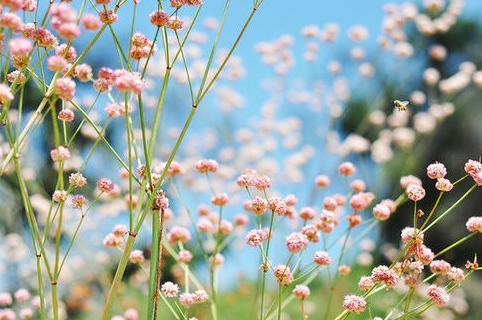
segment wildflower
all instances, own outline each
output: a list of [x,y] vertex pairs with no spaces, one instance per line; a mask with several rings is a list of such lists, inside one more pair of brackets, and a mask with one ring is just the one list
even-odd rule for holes
[[424,243],[423,242],[424,234],[420,233],[420,230],[415,228],[415,229],[411,227],[406,227],[402,230],[401,234],[401,238],[403,243],[406,244],[415,239],[416,237],[417,241],[414,242]]
[[325,197],[323,201],[323,207],[325,210],[332,211],[336,210],[338,204],[337,200],[333,197]]
[[178,254],[178,260],[179,262],[187,264],[191,262],[193,257],[192,253],[190,251],[186,250],[180,250]]
[[168,298],[173,298],[177,297],[179,289],[179,287],[178,285],[171,282],[165,282],[161,287],[161,291],[164,296]]
[[[10,83],[21,84],[25,83],[26,79],[26,78],[25,74],[18,70],[15,70],[7,74],[7,79]],[[5,84],[0,84],[0,104],[4,104],[2,101],[1,94],[2,96],[2,91],[1,87]]]
[[25,302],[29,300],[31,296],[29,291],[26,289],[22,288],[18,290],[14,293],[15,300],[16,298],[17,302],[21,303]]
[[443,306],[448,304],[449,300],[449,296],[445,289],[436,285],[431,285],[427,290],[427,294],[433,302],[435,304],[438,306]]
[[56,190],[53,194],[52,198],[55,202],[62,203],[66,201],[67,199],[67,192],[64,190]]
[[103,245],[108,248],[113,248],[118,247],[122,244],[123,240],[122,238],[117,236],[112,233],[109,233],[103,240]]
[[60,146],[56,148],[51,150],[50,153],[51,159],[54,161],[64,161],[70,159],[71,155],[69,150],[68,148],[63,146]]
[[464,281],[465,277],[463,270],[459,268],[453,267],[448,271],[447,276],[449,280],[460,284],[461,283]]
[[220,266],[224,264],[224,256],[222,254],[218,253],[214,256],[211,256],[209,259],[209,264],[214,267],[216,267]]
[[354,213],[351,214],[347,216],[347,220],[349,224],[350,228],[353,228],[360,224],[362,222],[362,218],[360,214]]
[[157,11],[153,12],[149,15],[150,23],[158,27],[162,27],[167,25],[169,21],[169,16],[165,11],[159,10],[161,11]]
[[201,290],[196,290],[193,294],[194,302],[197,303],[202,303],[208,301],[209,297],[205,290],[199,289]]
[[466,223],[466,227],[469,232],[475,232],[482,233],[482,217],[478,216],[477,217],[473,216],[475,217],[470,217]]
[[229,198],[227,194],[225,193],[221,193],[216,195],[211,198],[211,203],[214,205],[219,206],[223,206],[227,204],[229,200]]
[[328,176],[324,175],[320,175],[315,178],[315,185],[319,188],[324,188],[329,186],[330,184],[330,180]]
[[315,263],[321,266],[328,265],[330,265],[332,261],[330,256],[329,256],[328,252],[324,251],[316,251],[313,259],[314,263]]
[[72,198],[71,202],[72,208],[77,209],[81,209],[83,206],[87,201],[85,197],[86,196],[80,195],[74,195]]
[[62,78],[60,78],[55,80],[54,87],[54,92],[62,99],[66,101],[68,101],[72,100],[75,94],[75,90],[76,86],[74,81],[70,78],[66,77]]
[[388,288],[392,288],[395,287],[399,280],[398,276],[394,270],[387,267],[383,265],[373,268],[372,272],[371,277],[374,282],[377,282],[385,284]]
[[117,15],[114,10],[107,10],[105,11],[100,11],[99,14],[100,21],[106,25],[115,23],[117,20]]
[[320,230],[326,233],[330,233],[334,230],[335,226],[335,221],[336,221],[335,217],[333,213],[329,211],[323,210],[317,222],[316,223],[316,227]]
[[351,273],[351,268],[349,266],[345,265],[340,265],[338,269],[338,273],[339,271],[340,275],[345,276]]
[[190,293],[182,293],[179,297],[179,303],[185,307],[187,308],[194,304],[195,302],[194,295]]
[[356,168],[353,163],[349,162],[345,162],[341,164],[340,164],[338,168],[340,175],[347,177],[347,176],[351,176],[356,172]]
[[166,196],[163,190],[159,190],[158,193],[157,193],[153,203],[153,210],[162,211],[164,211],[168,209],[169,207],[169,200]]
[[478,161],[472,160],[468,160],[464,167],[465,172],[471,175],[474,175],[482,171],[482,163],[481,163]]
[[278,283],[285,286],[289,285],[293,280],[293,276],[289,267],[284,265],[277,265],[274,269],[274,275]]
[[249,219],[246,215],[241,213],[242,214],[237,214],[234,218],[234,224],[237,226],[243,226],[247,224],[249,220]]
[[254,180],[254,185],[258,190],[262,191],[270,188],[272,183],[270,178],[267,176],[256,176]]
[[424,188],[422,186],[415,184],[410,184],[406,189],[406,193],[408,198],[413,201],[418,201],[422,200],[425,196],[426,193]]
[[365,192],[361,192],[354,195],[350,198],[350,207],[355,210],[357,211],[361,211],[367,208],[372,202],[375,198],[376,197],[372,194],[374,193]]
[[269,231],[266,227],[265,229],[256,229],[249,231],[247,235],[246,236],[246,243],[251,246],[256,247],[254,246],[259,246],[261,243],[269,238]]
[[13,303],[13,299],[10,293],[6,292],[1,292],[0,295],[0,306],[7,306],[12,304]]
[[214,225],[208,218],[202,217],[198,220],[197,225],[197,229],[202,233],[209,233],[214,231],[215,229]]
[[303,301],[304,300],[310,295],[310,290],[307,286],[303,285],[296,285],[292,292],[294,296],[298,298]]
[[175,226],[168,233],[166,237],[169,243],[175,243],[180,242],[185,244],[191,240],[191,234],[189,230],[183,227]]
[[101,20],[96,16],[92,14],[88,13],[87,13],[81,18],[81,22],[84,28],[89,31],[94,31],[100,28],[102,24]]
[[408,186],[413,184],[421,186],[422,184],[421,180],[419,178],[412,175],[408,175],[410,176],[405,176],[401,177],[400,182],[402,189],[407,189]]
[[354,295],[348,295],[344,297],[344,299],[343,306],[346,311],[357,313],[361,313],[365,311],[367,304],[366,300],[363,297]]
[[65,108],[58,113],[58,119],[62,121],[68,122],[72,122],[74,120],[75,116],[74,112],[72,110]]
[[366,276],[362,276],[358,284],[358,287],[362,290],[367,291],[365,290],[370,290],[375,284],[372,278],[373,277]]
[[433,261],[434,255],[433,251],[429,248],[424,245],[422,245],[418,247],[416,251],[416,256],[424,265],[428,265]]
[[444,260],[435,260],[430,263],[430,270],[432,273],[439,274],[445,274],[449,271],[451,267],[450,263],[449,263]]
[[315,217],[316,213],[314,209],[310,207],[305,207],[301,209],[299,213],[300,218],[306,221],[308,220],[312,220]]
[[134,264],[139,264],[143,263],[145,259],[144,256],[143,252],[140,250],[134,250],[130,253],[129,260],[130,262]]
[[294,232],[289,235],[286,239],[286,244],[289,251],[294,254],[294,253],[298,253],[300,251],[305,248],[309,241],[307,237],[303,234],[298,232]]
[[2,83],[1,85],[0,83],[0,105],[5,105],[12,101],[14,98],[14,97],[9,87],[9,86],[6,85]]
[[101,178],[97,181],[96,186],[97,188],[100,192],[105,193],[109,193],[113,191],[115,187],[114,183],[110,180],[106,178]]
[[136,309],[132,308],[129,308],[124,312],[124,316],[125,320],[137,320],[139,319],[139,315]]
[[273,197],[268,200],[268,205],[269,209],[279,216],[284,216],[287,214],[288,210],[287,205],[285,200],[275,197]]
[[439,179],[444,178],[447,173],[447,170],[443,163],[435,162],[437,163],[430,164],[427,168],[427,176],[431,179]]
[[204,160],[199,160],[196,165],[196,168],[198,172],[203,173],[209,173],[207,172],[215,173],[218,169],[219,166],[216,160],[208,159],[202,159]]
[[70,174],[69,179],[69,183],[73,185],[73,186],[77,188],[81,188],[83,187],[87,184],[87,180],[82,174],[77,172],[78,173],[74,173]]
[[168,21],[167,23],[167,27],[173,30],[179,30],[183,28],[184,22],[181,20],[176,16],[171,16]]
[[362,192],[366,190],[366,186],[365,182],[359,179],[357,179],[351,182],[350,186],[353,192],[358,193]]
[[144,85],[143,81],[139,73],[133,72],[128,71],[123,69],[114,71],[114,75],[115,79],[114,78],[113,84],[116,89],[121,92],[130,92],[138,95],[142,92]]
[[444,178],[439,178],[441,179],[438,179],[435,185],[436,189],[443,192],[448,192],[452,190],[453,189],[453,185],[449,180]]
[[391,213],[391,212],[388,206],[387,206],[382,203],[378,203],[373,209],[373,216],[377,219],[381,221],[385,221],[386,220],[390,217]]
[[320,238],[318,230],[316,226],[314,225],[305,225],[307,226],[303,227],[301,233],[306,236],[308,240],[314,243],[315,243],[319,242]]

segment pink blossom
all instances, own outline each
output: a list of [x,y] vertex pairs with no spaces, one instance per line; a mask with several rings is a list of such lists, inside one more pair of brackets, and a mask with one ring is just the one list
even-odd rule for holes
[[350,312],[359,313],[361,313],[365,311],[367,304],[367,303],[363,297],[354,295],[348,295],[344,297],[343,305],[344,309]]
[[406,193],[408,198],[413,201],[418,201],[422,200],[425,196],[426,193],[424,188],[421,186],[417,184],[410,184],[406,189]]
[[427,290],[427,294],[433,302],[435,304],[438,306],[444,306],[448,304],[449,300],[449,296],[445,289],[436,285],[431,285]]
[[164,296],[168,298],[176,298],[179,291],[179,287],[178,285],[171,282],[165,282],[161,287],[161,291]]
[[427,168],[427,176],[431,179],[439,179],[444,178],[447,173],[447,170],[443,163],[435,162],[437,163],[430,164]]
[[353,163],[349,162],[345,162],[341,164],[340,164],[338,168],[340,175],[345,176],[351,176],[356,172],[356,168]]
[[296,285],[292,292],[294,296],[298,298],[303,301],[304,300],[310,295],[310,290],[307,286],[303,285]]
[[294,232],[289,235],[286,239],[286,245],[289,251],[294,254],[294,253],[298,253],[300,251],[305,248],[309,241],[307,237],[303,234],[298,232]]
[[466,223],[466,227],[469,232],[475,232],[482,233],[482,217],[480,216],[473,216],[475,217],[470,217]]
[[327,251],[316,251],[314,257],[313,262],[319,265],[330,265],[332,260]]

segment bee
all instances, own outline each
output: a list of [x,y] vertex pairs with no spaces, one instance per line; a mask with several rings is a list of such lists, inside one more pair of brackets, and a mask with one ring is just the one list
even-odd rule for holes
[[406,111],[407,109],[407,105],[410,103],[407,101],[394,100],[393,104],[395,108],[396,108],[400,111]]

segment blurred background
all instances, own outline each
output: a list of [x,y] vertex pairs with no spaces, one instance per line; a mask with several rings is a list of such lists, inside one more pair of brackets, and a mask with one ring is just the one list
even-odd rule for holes
[[[384,48],[383,37],[389,27],[390,4],[383,1],[343,1],[326,3],[314,0],[292,3],[266,0],[242,41],[228,70],[203,105],[178,159],[186,168],[202,157],[216,158],[227,168],[214,183],[216,188],[232,192],[234,177],[249,167],[273,176],[278,194],[296,193],[301,205],[320,206],[324,194],[313,186],[313,179],[321,173],[336,177],[336,168],[341,161],[348,160],[357,164],[360,178],[367,183],[369,190],[393,199],[403,192],[399,184],[400,176],[412,174],[421,177],[428,193],[420,206],[427,211],[438,195],[424,171],[428,164],[437,161],[444,162],[453,181],[464,175],[463,166],[467,159],[479,159],[482,153],[482,89],[476,82],[445,92],[440,87],[427,84],[426,69],[434,68],[444,80],[466,68],[482,70],[482,1],[466,0],[462,11],[448,31],[426,35],[414,23],[403,27],[403,41],[386,40],[393,43],[411,43],[411,49],[400,46],[399,51]],[[102,300],[99,296],[115,269],[118,253],[102,247],[102,238],[118,223],[125,223],[125,207],[122,199],[98,205],[91,221],[87,221],[63,278],[72,285],[61,287],[69,319],[96,319],[92,314]],[[1,218],[0,290],[9,291],[33,285],[30,280],[35,271],[22,207],[15,176],[11,175],[0,179]],[[228,250],[221,285],[226,292],[223,302],[227,306],[221,319],[252,319],[246,310],[251,310],[257,270],[245,271],[258,253],[242,245],[242,238]],[[30,177],[33,204],[40,215],[55,187],[56,173],[46,155],[51,148],[50,127],[46,125],[38,128],[30,144],[29,156],[25,161]],[[190,107],[185,79],[180,75],[167,91],[166,109],[156,154],[160,160],[165,159]],[[465,235],[464,225],[468,217],[482,214],[482,198],[479,192],[471,195],[461,208],[451,215],[425,239],[435,253]],[[370,255],[374,264],[386,263],[390,249],[398,246],[401,228],[411,222],[411,206],[406,204],[385,223],[369,232],[369,240],[386,243]],[[199,27],[195,28],[199,40],[189,44],[187,51],[195,70],[197,63],[205,62],[210,46],[202,38],[213,39],[209,23],[222,12],[217,1],[206,1]],[[428,315],[442,319],[482,319],[480,306],[482,277],[477,274],[464,285],[468,306],[450,314]],[[89,162],[85,174],[91,181],[106,175],[125,187],[116,167],[106,173],[110,155],[103,147],[98,147]],[[233,1],[221,40],[221,47],[228,47],[251,8],[240,1]],[[186,175],[180,187],[184,200],[193,212],[200,204],[209,202],[206,184]],[[112,62],[113,44],[109,34],[104,34],[86,58],[95,71],[102,66],[118,67]],[[395,129],[415,126],[417,113],[433,115],[427,122],[437,122],[432,128],[416,128],[408,133],[398,129],[399,139],[390,150],[374,151],[375,144],[387,130],[394,134]],[[461,266],[475,254],[482,255],[480,238],[474,238],[446,255],[446,259]],[[356,248],[346,257],[355,266],[349,278],[341,282],[339,287],[353,290],[354,279],[371,270],[358,260],[364,248]],[[131,289],[120,304],[137,306],[141,290],[135,286],[141,277],[134,266],[127,273],[126,286]],[[374,111],[380,111],[389,118],[392,114],[394,99],[410,100],[409,116],[393,116],[386,126],[376,124]],[[81,100],[86,107],[99,99],[92,116],[102,122],[105,101],[93,95],[88,83],[78,87]],[[88,125],[76,143],[77,155],[72,162],[74,169],[94,144]],[[130,4],[120,11],[119,23],[115,25],[121,43],[129,43]],[[162,57],[158,53],[150,69],[149,89],[157,93],[162,77]],[[110,126],[107,131],[108,138],[116,148],[125,149],[123,126]],[[34,110],[42,97],[31,83],[27,87],[26,112]],[[441,208],[448,208],[471,184],[465,180],[457,189],[445,196]],[[138,19],[134,28],[152,39],[155,32],[146,19]],[[355,25],[363,25],[368,33],[366,40],[355,42],[349,32]],[[184,209],[171,192],[173,210],[181,222],[186,220]],[[333,41],[321,41],[332,23],[337,23],[338,33]],[[177,268],[166,258],[166,280],[176,279]],[[233,196],[234,207],[226,215],[231,218],[242,210],[240,197]],[[334,180],[330,193],[344,192],[345,182]],[[138,16],[146,16],[152,11],[146,0],[138,8]],[[139,243],[148,256],[148,233],[140,234]],[[76,216],[67,217],[66,239],[71,235]],[[433,117],[435,105],[446,111],[447,116]],[[75,44],[80,48],[87,45],[89,37],[80,37]],[[275,240],[274,249],[281,251],[283,237]],[[401,10],[403,2],[391,1],[395,10]],[[420,11],[428,11],[423,2],[415,2]],[[200,262],[197,267],[200,275],[206,267]],[[233,318],[228,314],[247,314],[242,318]],[[324,300],[322,295],[316,295],[311,301]],[[397,298],[387,295],[387,302]],[[324,287],[321,279],[315,286]],[[296,312],[288,310],[294,320]],[[273,58],[278,49],[281,57]],[[427,12],[436,17],[439,12]]]

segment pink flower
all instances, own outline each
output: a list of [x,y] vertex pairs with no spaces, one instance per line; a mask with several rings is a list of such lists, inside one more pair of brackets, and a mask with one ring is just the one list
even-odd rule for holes
[[10,87],[2,83],[0,85],[0,105],[5,105],[10,102],[14,99],[14,97],[10,89]]
[[58,112],[58,119],[62,121],[68,122],[72,122],[74,120],[75,116],[74,112],[70,109],[65,108]]
[[92,15],[94,14],[87,13],[82,17],[81,21],[84,28],[89,31],[94,31],[100,28],[102,24],[101,19],[100,21],[99,17]]
[[54,87],[54,92],[62,99],[68,101],[72,100],[75,94],[76,85],[74,81],[70,78],[66,77],[62,78],[60,78],[55,80]]
[[217,171],[219,166],[216,160],[208,159],[202,159],[204,160],[199,160],[196,165],[196,168],[198,172],[202,173],[206,173],[210,172],[213,173]]
[[175,243],[180,242],[185,244],[191,240],[191,234],[189,230],[183,227],[175,226],[169,232],[166,237],[169,243]]
[[386,220],[390,217],[391,213],[390,209],[385,205],[381,203],[379,204],[377,204],[373,209],[373,216],[377,219],[381,221],[385,221]]
[[338,168],[340,175],[345,176],[351,176],[356,172],[356,168],[353,163],[349,162],[345,162],[341,164],[340,164]]
[[327,251],[316,251],[314,257],[313,262],[321,266],[330,265],[332,260]]
[[400,182],[402,189],[406,189],[408,186],[413,184],[421,186],[422,184],[421,180],[419,178],[412,175],[408,175],[410,176],[405,176],[401,177]]
[[176,16],[171,16],[168,21],[167,26],[169,28],[173,30],[179,30],[183,28],[184,22],[181,20]]
[[195,303],[194,295],[190,293],[182,293],[179,297],[179,303],[185,307],[189,307]]
[[403,243],[406,244],[415,239],[416,236],[418,240],[418,242],[423,242],[424,235],[420,233],[420,230],[412,228],[413,227],[406,227],[402,230],[401,234],[401,238]]
[[161,287],[161,291],[164,296],[168,298],[176,298],[179,290],[179,286],[178,285],[171,282],[165,282]]
[[427,168],[427,176],[431,179],[439,179],[444,178],[447,173],[447,170],[443,163],[435,162],[437,163],[430,164]]
[[406,193],[408,198],[413,201],[418,201],[422,200],[425,196],[426,193],[424,188],[421,186],[417,184],[410,184],[406,189]]
[[310,295],[310,290],[307,286],[303,285],[296,285],[292,292],[294,296],[298,298],[303,301],[304,300]]
[[140,250],[134,250],[130,253],[129,260],[130,262],[134,264],[139,264],[143,263],[145,259],[144,256],[143,252]]
[[448,192],[452,190],[453,188],[453,184],[447,179],[443,178],[439,178],[436,183],[435,186],[437,190],[444,192]]
[[16,298],[17,302],[21,303],[25,302],[29,300],[31,296],[29,291],[26,289],[22,288],[18,290],[14,293],[15,300]]
[[348,295],[344,297],[344,300],[343,305],[344,309],[350,312],[361,313],[365,311],[367,304],[367,303],[363,297],[354,295]]
[[278,283],[285,286],[290,284],[293,280],[293,276],[289,267],[284,265],[277,265],[274,269],[274,275]]
[[225,193],[221,193],[216,195],[211,198],[211,202],[213,205],[220,206],[224,206],[228,203],[229,199],[228,195]]
[[286,239],[286,245],[289,251],[294,254],[294,253],[298,253],[300,251],[305,248],[309,241],[307,237],[303,234],[298,232],[294,232],[289,235]]
[[392,288],[396,286],[398,282],[399,278],[395,271],[394,270],[382,265],[375,268],[372,271],[371,277],[374,282],[382,283],[386,285],[388,288]]
[[83,206],[87,201],[85,197],[86,196],[80,195],[74,195],[72,198],[71,202],[72,208],[77,209],[81,209]]
[[304,227],[303,226],[301,233],[307,237],[309,241],[315,243],[319,242],[320,238],[320,236],[318,230],[316,226],[311,224]]
[[358,287],[362,290],[367,291],[365,290],[370,290],[375,284],[372,278],[373,277],[363,276],[360,280],[358,284]]
[[151,25],[152,24],[158,27],[162,27],[167,25],[169,21],[169,15],[165,12],[161,10],[159,11],[152,12],[149,16]]
[[473,216],[475,217],[470,217],[466,223],[466,227],[469,232],[475,232],[482,233],[482,217],[478,216],[477,217]]
[[193,294],[194,302],[197,303],[202,303],[208,301],[209,297],[205,290],[203,290],[199,289],[201,290],[196,290]]
[[425,245],[421,245],[417,248],[416,252],[416,256],[424,265],[428,265],[432,262],[434,258],[434,254],[432,250],[426,246]]
[[54,161],[64,161],[70,159],[71,155],[69,150],[68,148],[63,146],[58,146],[60,147],[51,150],[50,153],[51,159]]
[[447,276],[449,280],[460,284],[461,283],[464,281],[465,277],[464,272],[462,269],[454,267],[453,267],[448,271]]
[[432,273],[439,274],[445,274],[449,271],[451,267],[450,263],[449,263],[444,260],[435,260],[430,263],[430,270]]
[[330,185],[330,180],[328,176],[324,175],[320,175],[315,178],[315,185],[320,188],[324,188]]
[[193,256],[191,252],[187,250],[180,250],[178,254],[178,260],[179,262],[187,264],[191,262],[193,258]]
[[336,210],[338,204],[337,200],[333,197],[325,197],[323,201],[323,207],[325,210],[332,211]]
[[249,231],[247,235],[246,236],[246,243],[251,246],[256,247],[254,246],[259,246],[262,242],[268,239],[269,235],[269,231],[266,227],[265,229],[256,229]]
[[449,300],[449,296],[445,289],[436,285],[431,285],[427,290],[427,295],[430,297],[434,304],[438,306],[443,306],[448,304]]
[[350,198],[350,207],[356,211],[361,211],[367,208],[375,198],[375,196],[371,193],[363,192],[361,192],[354,195]]
[[478,173],[482,171],[482,164],[478,161],[472,160],[468,160],[464,167],[465,172],[471,175],[477,174]]
[[99,17],[101,22],[108,25],[108,24],[112,24],[116,22],[117,20],[117,14],[113,11],[115,10],[106,10],[108,11],[103,11],[99,12]]
[[366,186],[365,182],[359,179],[357,179],[351,182],[350,186],[353,192],[357,193],[362,192],[366,190]]
[[311,207],[305,207],[301,209],[299,213],[300,218],[306,221],[308,220],[312,220],[315,216],[316,215],[316,211]]
[[98,180],[96,184],[97,189],[101,192],[109,193],[113,191],[115,186],[113,182],[110,180],[106,178],[102,178]]

